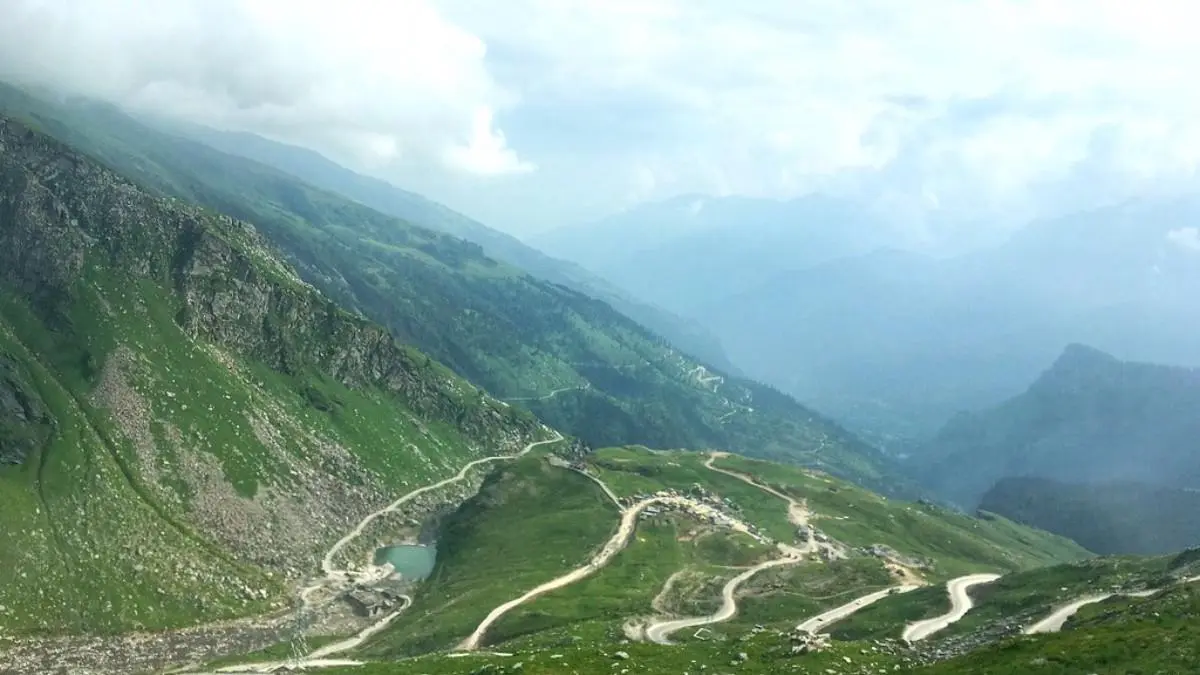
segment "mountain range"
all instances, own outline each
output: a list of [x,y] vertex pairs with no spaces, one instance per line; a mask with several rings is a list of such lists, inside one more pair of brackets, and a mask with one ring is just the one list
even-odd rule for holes
[[[0,520],[0,670],[7,672],[262,672],[327,667],[328,672],[470,674],[638,671],[949,672],[963,657],[1001,672],[1016,625],[1102,588],[1146,598],[1155,615],[1191,617],[1196,555],[1093,560],[1079,544],[984,510],[973,515],[930,502],[896,499],[919,491],[904,468],[951,496],[1030,466],[1027,440],[1060,468],[1086,444],[1098,446],[1087,476],[1099,481],[1129,466],[1127,448],[1151,441],[1179,487],[1196,473],[1185,457],[1194,372],[1118,361],[1088,348],[1071,347],[1022,401],[955,421],[939,440],[899,463],[783,393],[713,367],[594,297],[487,255],[483,245],[394,216],[272,166],[151,126],[108,105],[0,89],[0,489],[6,501]],[[414,549],[436,562],[419,574],[390,556]],[[1148,613],[1121,611],[1122,622],[1145,633]],[[1169,667],[1183,657],[1161,648],[1151,665]],[[1091,660],[1137,667],[1152,661],[1116,660],[1079,650]],[[1020,643],[1053,648],[1054,636]],[[1136,478],[1171,480],[1146,469]]]
[[1038,528],[1067,536],[1090,550],[1100,554],[1163,554],[1200,546],[1200,524],[1194,516],[1200,508],[1200,490],[1126,481],[1114,481],[1095,483],[1073,483],[1034,477],[1010,477],[999,480],[981,498],[979,508]]
[[734,197],[681,196],[666,201],[646,203],[593,223],[551,230],[533,241],[553,254],[577,262],[635,294],[686,316],[699,316],[698,311],[717,299],[728,298],[750,291],[779,274],[829,260],[866,252],[895,240],[885,221],[856,202],[817,194],[787,201]]
[[172,120],[150,119],[152,123],[169,132],[195,139],[222,152],[247,158],[290,174],[311,185],[351,199],[382,213],[478,244],[487,256],[525,271],[539,279],[560,285],[606,303],[688,353],[726,372],[735,372],[715,337],[695,320],[686,319],[645,302],[576,264],[549,256],[510,235],[491,228],[445,206],[376,178],[353,172],[310,150],[270,140],[254,134],[222,131]]
[[805,462],[889,491],[912,489],[901,481],[883,480],[889,460],[869,445],[778,391],[722,372],[684,352],[600,301],[487,257],[479,245],[390,216],[255,161],[226,154],[197,141],[153,129],[111,106],[78,99],[55,101],[10,87],[0,91],[0,109],[72,144],[158,194],[194,202],[251,223],[293,265],[301,277],[343,307],[367,317],[498,398],[531,410],[542,420],[595,446],[638,442],[654,447],[725,447],[765,457]]
[[1012,476],[1032,476],[1069,482],[1095,484],[1116,481],[1131,481],[1180,488],[1200,488],[1200,453],[1195,452],[1195,440],[1200,432],[1200,370],[1122,361],[1090,347],[1072,344],[1024,393],[988,410],[961,414],[949,422],[933,440],[915,451],[909,462],[918,467],[926,484],[961,506],[972,508],[997,479]]
[[5,500],[1,599],[6,633],[111,632],[172,627],[278,608],[283,585],[307,572],[303,564],[361,511],[384,500],[394,482],[436,476],[486,448],[519,446],[547,434],[528,412],[504,405],[413,349],[397,343],[385,330],[340,308],[303,281],[243,222],[176,200],[155,197],[89,159],[16,122],[0,118],[0,426],[3,430],[1,482]]
[[731,359],[747,373],[765,380],[885,445],[904,447],[903,441],[927,437],[956,412],[990,406],[1020,392],[1066,344],[1083,342],[1128,359],[1187,365],[1200,363],[1194,335],[1200,327],[1200,311],[1193,299],[1200,290],[1200,249],[1193,241],[1200,200],[1182,199],[1130,203],[1030,225],[999,245],[944,259],[885,248],[784,273],[738,294],[716,297],[692,314],[717,333]]

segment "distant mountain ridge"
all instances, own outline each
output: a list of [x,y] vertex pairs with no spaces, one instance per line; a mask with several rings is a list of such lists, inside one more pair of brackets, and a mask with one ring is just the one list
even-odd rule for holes
[[756,382],[724,374],[692,358],[602,302],[491,259],[476,244],[391,217],[262,164],[147,127],[110,106],[79,100],[51,103],[15,89],[0,87],[0,108],[81,149],[157,194],[198,203],[253,224],[303,277],[337,303],[387,327],[399,339],[418,348],[494,396],[530,410],[547,423],[596,446],[637,443],[652,447],[719,448],[818,467],[887,492],[910,492],[916,488],[898,477],[893,463],[874,448],[789,397]]
[[685,196],[641,205],[591,224],[561,228],[538,237],[534,242],[552,253],[580,263],[635,294],[683,315],[696,316],[695,310],[717,299],[733,296],[783,272],[862,252],[894,242],[886,224],[869,210],[852,201],[816,194],[783,201],[732,196],[726,197]]
[[731,357],[748,374],[768,381],[856,430],[874,437],[926,438],[958,410],[988,407],[1020,392],[1068,343],[1087,343],[1126,359],[1200,366],[1200,304],[1200,249],[1189,244],[1188,229],[1200,220],[1200,198],[1133,202],[1031,224],[1000,245],[949,258],[936,258],[882,249],[781,274],[737,295],[715,298],[693,314],[716,333]]
[[421,195],[404,190],[384,181],[354,172],[313,151],[270,140],[254,134],[222,131],[194,125],[154,120],[169,131],[186,135],[226,153],[251,159],[293,175],[313,185],[342,195],[381,212],[421,226],[448,233],[479,245],[488,256],[524,270],[532,275],[606,302],[690,354],[726,371],[735,371],[715,337],[698,323],[637,300],[621,289],[576,264],[548,256],[514,237],[494,229]]
[[972,508],[997,480],[1015,475],[1092,485],[1123,481],[1177,488],[1200,488],[1200,370],[1123,361],[1090,347],[1072,344],[1026,392],[986,411],[961,414],[946,425],[934,440],[914,452],[911,463],[926,485],[940,495],[964,507]]
[[1200,545],[1200,490],[1176,488],[1125,481],[1089,484],[1071,483],[1042,478],[1011,477],[1001,479],[982,497],[979,508],[1037,528],[1071,538],[1087,549],[1102,555],[1121,554],[1153,555],[1175,552]]

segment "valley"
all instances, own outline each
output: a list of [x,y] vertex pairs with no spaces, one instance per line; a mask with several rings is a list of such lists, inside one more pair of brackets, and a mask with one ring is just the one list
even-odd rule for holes
[[[620,518],[615,532],[583,566],[550,580],[490,610],[470,634],[452,649],[457,652],[474,652],[485,648],[506,653],[505,646],[485,643],[490,628],[508,614],[548,593],[576,584],[618,560],[650,507],[666,508],[684,518],[708,522],[723,531],[750,538],[764,546],[771,540],[759,527],[727,512],[729,502],[709,497],[692,498],[668,491],[632,500],[622,498],[586,466],[572,465],[550,454],[541,459],[554,469],[586,475],[605,497],[619,507]],[[808,533],[805,541],[797,545],[775,542],[780,554],[750,567],[728,581],[721,590],[721,607],[711,615],[683,619],[659,618],[625,621],[623,631],[636,639],[669,646],[671,633],[727,621],[738,613],[736,593],[740,585],[766,569],[799,563],[807,556],[821,552],[824,560],[845,559],[846,547],[819,534],[809,525],[809,513],[801,501],[761,482],[752,475],[715,466],[717,460],[730,458],[726,453],[710,453],[698,466],[756,490],[785,510],[788,523]],[[207,672],[270,672],[283,667],[306,670],[365,665],[358,660],[333,658],[351,650],[387,628],[391,622],[411,607],[411,600],[406,598],[404,605],[365,628],[352,638],[332,643],[290,660],[224,665]],[[965,588],[997,579],[998,574],[968,576],[950,580],[947,585],[953,606],[948,614],[921,625],[909,625],[904,632],[904,642],[920,640],[961,618],[971,607]],[[911,590],[915,586],[899,585],[872,593],[799,624],[795,632],[813,634],[883,596]],[[365,523],[419,494],[461,479],[473,464],[506,459],[518,459],[537,445],[561,442],[561,437],[529,445],[516,456],[478,459],[451,479],[412,491],[382,511],[369,515]],[[335,588],[345,583],[349,571],[326,568],[326,580],[301,591],[304,608],[310,604],[309,593],[315,588]],[[357,579],[366,585],[387,575],[387,568],[380,570],[366,567]],[[362,523],[331,548],[327,560],[362,530]],[[672,572],[667,584],[683,570]]]
[[[307,157],[310,184],[291,174],[276,145],[226,154],[210,134],[159,127],[95,101],[48,97],[0,84],[0,495],[0,671],[18,673],[426,673],[430,675],[669,672],[870,674],[980,672],[1063,663],[1066,649],[1083,669],[1116,657],[1089,636],[1154,652],[1141,660],[1167,668],[1194,656],[1183,647],[1200,615],[1200,562],[1185,521],[1197,467],[1189,449],[1198,390],[1195,370],[1124,361],[1071,344],[1027,391],[995,407],[957,416],[928,442],[887,453],[782,392],[737,374],[717,348],[708,359],[664,336],[690,324],[470,221]],[[791,254],[784,216],[750,248],[775,260],[734,294],[777,277]],[[679,300],[686,255],[675,270],[637,263],[642,285],[673,277],[655,301]],[[852,205],[813,198],[785,206],[849,220],[867,218]],[[725,246],[727,268],[740,256],[727,224],[717,224],[694,247]],[[833,237],[822,256],[858,251],[863,242]],[[1171,518],[1141,526],[1138,516],[1164,504]],[[660,334],[621,313],[649,315]]]

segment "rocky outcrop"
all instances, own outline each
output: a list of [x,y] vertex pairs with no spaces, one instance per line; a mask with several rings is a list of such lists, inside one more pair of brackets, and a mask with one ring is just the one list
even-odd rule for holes
[[20,371],[14,361],[0,353],[0,464],[20,464],[30,455],[42,448],[53,432],[55,421],[37,393]]
[[177,319],[187,332],[289,374],[318,371],[351,387],[379,386],[395,395],[403,405],[422,417],[446,421],[477,441],[490,443],[502,435],[507,443],[522,443],[539,428],[531,415],[499,403],[419,352],[397,344],[386,330],[341,309],[304,282],[271,251],[251,225],[172,199],[156,197],[52,140],[13,121],[0,118],[0,281],[28,297],[47,324],[70,323],[63,314],[68,300],[90,265],[100,265],[174,289],[179,300]]

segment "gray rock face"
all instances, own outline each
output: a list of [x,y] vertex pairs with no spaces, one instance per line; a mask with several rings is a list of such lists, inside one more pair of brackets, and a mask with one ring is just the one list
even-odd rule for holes
[[50,139],[15,122],[0,117],[0,282],[29,299],[46,323],[70,325],[63,310],[93,263],[121,270],[133,281],[148,281],[172,288],[182,301],[176,320],[191,334],[246,355],[280,371],[293,374],[307,370],[323,372],[352,388],[377,386],[395,395],[405,406],[424,417],[450,421],[472,438],[495,442],[498,430],[530,437],[539,431],[534,418],[496,402],[420,353],[398,344],[385,329],[344,311],[299,278],[251,225],[176,200],[155,196]]
[[0,353],[0,464],[20,464],[32,453],[44,446],[53,432],[55,423],[43,402],[11,360]]

